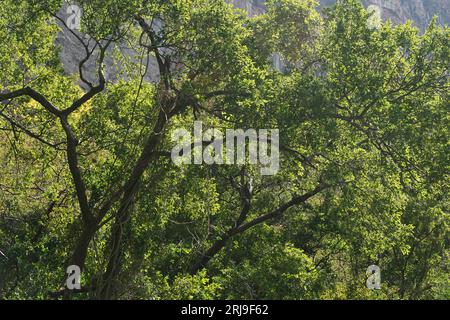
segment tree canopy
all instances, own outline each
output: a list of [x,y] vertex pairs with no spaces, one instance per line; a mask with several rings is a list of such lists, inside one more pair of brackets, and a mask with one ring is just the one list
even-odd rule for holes
[[[0,19],[0,298],[7,299],[374,299],[450,299],[449,248],[449,102],[450,28],[432,22],[423,34],[411,23],[396,26],[387,21],[374,28],[369,22],[372,14],[357,0],[341,1],[319,13],[315,0],[267,0],[265,13],[252,17],[222,0],[77,0],[82,13],[80,31],[69,28],[60,0],[1,0]],[[193,129],[195,121],[202,121],[204,129],[279,129],[280,169],[276,175],[261,175],[258,165],[174,164],[170,156],[173,132],[179,128]],[[63,35],[70,38],[82,54],[73,75],[64,71],[57,39]],[[82,268],[82,288],[73,292],[64,288],[69,264]],[[366,267],[376,264],[382,271],[381,291],[366,288]],[[273,55],[281,57],[282,69],[273,68]]]

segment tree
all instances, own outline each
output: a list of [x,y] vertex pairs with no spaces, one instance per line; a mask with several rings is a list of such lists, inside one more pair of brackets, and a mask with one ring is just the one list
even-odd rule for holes
[[[250,18],[222,0],[147,1],[77,1],[82,10],[81,31],[71,30],[59,12],[62,1],[7,1],[0,9],[0,76],[2,177],[0,245],[10,272],[0,274],[2,295],[7,298],[44,297],[115,298],[402,298],[445,297],[448,292],[448,263],[444,258],[448,253],[447,172],[449,29],[432,23],[423,36],[410,24],[395,26],[385,22],[376,30],[367,24],[370,15],[357,0],[342,1],[319,16],[315,2],[298,0],[268,1],[266,14]],[[195,120],[201,120],[207,128],[276,128],[280,130],[281,167],[277,176],[262,176],[256,165],[176,165],[171,161],[172,133],[180,127],[192,129]],[[77,77],[64,74],[54,40],[62,30],[85,55],[79,60]],[[366,267],[374,263],[382,266],[385,281],[379,294],[364,289]],[[83,271],[83,288],[77,292],[59,288],[64,281],[64,268],[70,265],[78,265]],[[287,67],[281,73],[270,66],[272,54],[279,53]],[[26,278],[28,272],[38,273],[34,281]],[[111,71],[120,75],[117,81],[110,79]]]

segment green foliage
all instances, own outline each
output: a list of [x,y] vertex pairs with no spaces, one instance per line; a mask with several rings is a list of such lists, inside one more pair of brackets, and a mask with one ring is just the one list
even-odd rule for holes
[[[0,8],[0,101],[16,90],[32,88],[48,101],[48,105],[28,92],[0,102],[0,253],[0,299],[47,299],[64,285],[65,268],[73,259],[84,236],[88,236],[82,283],[90,291],[70,298],[166,299],[450,299],[449,248],[449,95],[448,68],[450,64],[449,28],[432,23],[422,35],[411,23],[395,26],[385,22],[375,29],[366,23],[370,16],[358,0],[342,1],[318,14],[313,0],[267,1],[267,12],[251,18],[222,0],[77,1],[83,11],[81,39],[89,40],[90,62],[79,69],[98,78],[90,88],[82,76],[67,75],[62,68],[55,39],[60,31],[70,33],[55,17],[63,1],[2,1]],[[202,120],[205,128],[278,128],[280,132],[280,172],[274,176],[261,176],[258,166],[174,165],[170,158],[172,132],[182,127],[192,131],[194,120]],[[365,285],[367,266],[377,264],[382,270],[382,290],[368,290]],[[286,66],[282,73],[272,68],[270,57],[278,52]],[[325,187],[306,200],[291,205],[291,200],[313,191],[318,186]],[[105,70],[118,70],[117,80],[108,79],[101,85]],[[101,292],[105,282],[113,284],[113,293]],[[108,274],[112,262],[118,272]]]

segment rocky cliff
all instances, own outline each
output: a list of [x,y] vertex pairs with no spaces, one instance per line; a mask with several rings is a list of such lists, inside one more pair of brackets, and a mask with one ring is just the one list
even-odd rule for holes
[[[450,0],[362,0],[365,6],[373,5],[377,6],[383,19],[389,19],[396,23],[403,23],[409,20],[413,20],[415,24],[423,30],[427,26],[434,15],[437,15],[440,24],[449,24],[450,18]],[[67,31],[58,36],[57,43],[62,47],[61,57],[65,70],[69,74],[78,73],[78,63],[85,57],[84,49],[80,46],[77,39]],[[264,6],[265,0],[226,0],[233,3],[237,7],[246,9],[251,16],[264,12]],[[108,81],[115,81],[119,72],[112,67],[112,62],[108,57],[105,62],[106,66],[106,77]],[[95,74],[89,74],[88,70],[95,70],[95,59],[90,59],[84,66],[87,72],[86,76],[89,81],[95,81]],[[148,72],[146,79],[154,82],[158,77],[155,73],[156,65],[156,61],[151,61],[151,65]],[[320,4],[318,8],[334,4],[337,0],[318,0]],[[67,5],[60,11],[60,16],[64,18],[68,18]],[[118,48],[127,55],[134,55],[126,47]]]
[[[389,19],[396,23],[403,23],[411,19],[417,26],[424,30],[434,15],[436,15],[440,24],[449,24],[450,20],[450,0],[362,0],[363,4],[367,7],[370,5],[375,5],[380,9],[383,19]],[[257,14],[264,10],[264,0],[233,0],[233,2],[236,6],[247,9],[251,15]],[[334,4],[337,0],[318,0],[321,6],[328,6]]]

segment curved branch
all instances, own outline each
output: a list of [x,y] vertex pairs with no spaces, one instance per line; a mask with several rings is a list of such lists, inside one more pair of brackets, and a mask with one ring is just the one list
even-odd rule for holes
[[229,239],[244,232],[252,227],[274,218],[282,216],[289,208],[304,203],[311,198],[322,191],[330,187],[329,185],[324,184],[307,193],[299,196],[294,196],[291,200],[278,208],[268,213],[261,215],[250,221],[232,228],[227,232],[218,240],[205,252],[202,255],[191,267],[189,271],[190,274],[195,274],[207,265],[212,258],[223,248],[225,247]]
[[48,111],[54,115],[58,117],[62,117],[62,112],[58,109],[49,101],[41,94],[30,87],[24,87],[24,88],[14,91],[6,93],[0,93],[0,101],[4,101],[11,100],[23,96],[27,96],[31,98],[37,102]]

